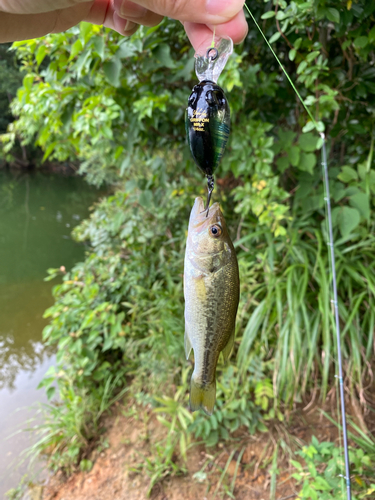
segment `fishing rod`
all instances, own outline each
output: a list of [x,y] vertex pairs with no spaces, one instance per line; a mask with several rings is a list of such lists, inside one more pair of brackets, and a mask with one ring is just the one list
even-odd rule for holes
[[332,274],[333,304],[335,315],[335,321],[337,348],[337,359],[338,373],[337,377],[339,382],[342,426],[342,431],[344,448],[345,468],[346,496],[347,500],[351,500],[350,466],[347,433],[346,412],[345,405],[342,360],[342,354],[338,302],[334,240],[333,231],[328,171],[326,148],[326,138],[321,126],[317,123],[312,114],[305,104],[302,98],[281,62],[272,48],[269,42],[246,3],[245,7],[250,16],[285,75],[294,90],[316,129],[320,134],[322,140],[321,161],[323,172],[323,181],[325,192],[326,211],[328,227],[328,238],[327,245],[330,250],[330,258]]

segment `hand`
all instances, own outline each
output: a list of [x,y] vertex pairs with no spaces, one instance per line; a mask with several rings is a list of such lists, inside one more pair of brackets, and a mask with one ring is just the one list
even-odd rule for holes
[[73,0],[0,0],[0,42],[20,40],[38,37],[53,32],[60,32],[66,30],[82,21],[86,21],[96,24],[102,24],[115,30],[124,35],[132,35],[140,25],[154,26],[160,23],[164,15],[181,21],[192,44],[196,48],[205,41],[211,42],[214,26],[217,36],[227,35],[231,37],[235,43],[239,43],[247,35],[247,25],[242,8],[245,0],[137,0],[133,2],[129,0],[94,0],[88,1]]

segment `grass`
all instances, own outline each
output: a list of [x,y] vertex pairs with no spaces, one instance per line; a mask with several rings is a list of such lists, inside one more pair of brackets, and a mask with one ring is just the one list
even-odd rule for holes
[[43,423],[26,430],[35,432],[41,436],[35,444],[26,450],[25,456],[33,461],[41,454],[48,456],[48,466],[55,471],[60,468],[64,469],[68,474],[75,470],[75,464],[84,461],[84,452],[89,449],[93,442],[97,441],[101,434],[100,422],[103,415],[114,403],[122,399],[128,390],[128,386],[118,391],[117,387],[121,374],[116,377],[109,377],[104,384],[101,395],[79,391],[70,384],[69,393],[64,395],[64,406],[58,403],[41,405],[41,411],[43,415]]
[[[250,299],[247,303],[250,314],[244,327],[238,352],[238,368],[244,377],[247,372],[250,358],[254,349],[263,354],[265,359],[272,359],[274,390],[277,398],[288,403],[298,400],[312,388],[312,382],[319,384],[321,401],[325,399],[333,378],[337,356],[333,313],[330,303],[331,298],[328,256],[322,235],[319,231],[306,227],[291,227],[289,240],[284,243],[266,245],[250,235],[247,242],[257,246],[261,258],[257,265],[257,274],[251,269],[252,276],[243,276],[243,280],[251,283],[246,294]],[[363,242],[347,247],[344,241],[338,242],[336,250],[339,299],[339,312],[342,328],[343,356],[347,378],[350,382],[350,389],[363,394],[364,384],[372,354],[375,316],[375,262],[374,258],[375,238],[370,236]],[[248,257],[245,252],[240,257],[240,262]]]

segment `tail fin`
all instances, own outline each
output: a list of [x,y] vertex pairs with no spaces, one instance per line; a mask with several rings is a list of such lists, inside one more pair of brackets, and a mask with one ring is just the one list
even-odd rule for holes
[[192,411],[197,411],[195,410],[202,409],[208,415],[212,415],[215,403],[216,397],[216,380],[206,386],[202,387],[203,386],[197,384],[192,377],[191,381],[190,400],[190,407]]

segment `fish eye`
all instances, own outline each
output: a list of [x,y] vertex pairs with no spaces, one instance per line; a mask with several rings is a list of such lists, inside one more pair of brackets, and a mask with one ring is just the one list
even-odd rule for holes
[[213,225],[209,228],[209,232],[212,237],[217,238],[222,234],[222,230],[220,226],[218,225]]

